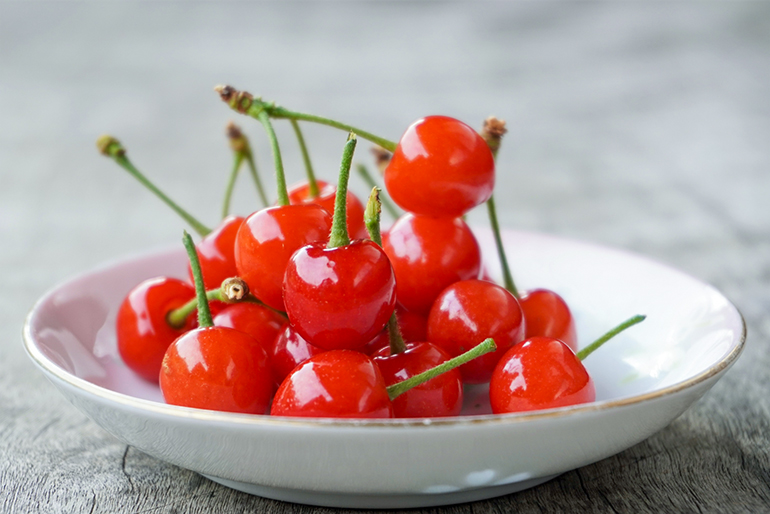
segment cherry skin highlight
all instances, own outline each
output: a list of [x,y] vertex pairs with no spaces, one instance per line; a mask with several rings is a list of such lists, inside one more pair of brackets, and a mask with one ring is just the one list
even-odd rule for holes
[[384,177],[386,188],[392,200],[407,211],[424,216],[453,218],[461,216],[474,207],[486,201],[492,195],[495,181],[494,158],[486,142],[473,128],[458,120],[444,116],[428,116],[413,123],[401,138],[385,171]]
[[453,357],[468,351],[486,338],[493,338],[497,345],[497,350],[481,356],[459,367],[464,383],[475,384],[488,382],[499,360],[510,347],[524,338],[525,326],[522,310],[516,298],[501,286],[482,280],[467,280],[454,283],[446,288],[436,300],[431,310],[428,320],[428,340],[441,348]]
[[[319,195],[315,197],[311,197],[309,183],[305,181],[290,188],[288,192],[290,204],[305,204],[310,203],[317,204],[324,208],[332,216],[334,212],[335,202],[337,188],[333,185],[321,180],[316,181],[319,191]],[[348,191],[346,197],[346,208],[347,216],[346,223],[351,239],[363,239],[368,237],[363,219],[364,213],[364,206],[357,196]]]
[[124,363],[133,371],[148,381],[157,383],[163,357],[168,347],[178,337],[193,326],[194,316],[189,316],[185,327],[178,329],[172,327],[166,319],[169,312],[185,304],[195,296],[195,290],[191,285],[176,279],[165,277],[159,277],[144,281],[132,289],[122,303],[117,314],[116,330],[118,350]]
[[280,385],[294,368],[305,361],[314,356],[324,352],[325,351],[309,343],[292,328],[290,324],[286,324],[283,330],[279,333],[274,342],[271,358],[271,363],[273,379],[276,385]]
[[347,350],[334,350],[317,355],[307,360],[294,369],[279,387],[272,404],[271,416],[351,418],[393,418],[393,407],[388,395],[383,378],[376,364],[367,356],[358,352]]
[[576,329],[574,319],[569,308],[563,298],[556,293],[546,289],[536,289],[524,293],[519,299],[524,314],[526,329],[526,338],[540,336],[558,339],[568,345],[574,352],[578,352],[578,345]]
[[325,350],[361,348],[381,331],[390,318],[395,306],[395,276],[386,255],[378,245],[369,240],[357,240],[350,244],[334,248],[327,248],[321,244],[309,245],[298,250],[292,257],[287,267],[284,282],[284,301],[289,319],[294,329],[310,343]]
[[[227,216],[219,226],[206,236],[195,246],[200,262],[206,289],[217,289],[226,278],[237,276],[237,271],[234,257],[236,233],[245,219],[241,217]],[[192,283],[192,272],[188,265],[188,273]]]
[[[460,414],[463,402],[463,389],[461,375],[459,369],[453,369],[405,392],[392,401],[395,418],[421,418],[455,416]],[[373,358],[388,386],[405,380],[435,367],[447,361],[451,358],[445,351],[428,342],[407,343],[407,351],[392,355],[389,347],[382,348]]]
[[268,407],[273,390],[267,354],[257,341],[247,334],[225,327],[208,327],[193,330],[178,338],[169,348],[163,360],[159,382],[165,401],[170,404],[202,409],[241,413],[264,414]]
[[559,340],[545,337],[533,337],[515,345],[506,352],[495,369],[490,382],[490,399],[492,410],[496,414],[548,409],[595,401],[595,388],[592,380],[585,368],[569,347]]
[[254,338],[265,350],[269,356],[272,352],[274,343],[278,335],[287,324],[286,318],[262,305],[248,302],[227,305],[213,317],[214,326],[227,327],[247,334]]
[[460,219],[434,218],[404,214],[391,228],[383,239],[383,248],[391,262],[396,276],[398,301],[404,308],[417,314],[427,314],[437,296],[448,286],[455,282],[478,277],[481,264],[480,249],[475,237],[466,223]]
[[328,240],[332,222],[331,217],[325,209],[315,204],[270,207],[256,212],[248,217],[241,226],[236,237],[235,256],[238,275],[245,280],[254,295],[266,304],[275,309],[285,311],[282,294],[283,279],[287,264],[293,253],[301,247],[316,242],[324,242]]

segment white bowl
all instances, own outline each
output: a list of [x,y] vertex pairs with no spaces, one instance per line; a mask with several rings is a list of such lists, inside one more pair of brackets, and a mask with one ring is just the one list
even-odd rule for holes
[[[278,418],[207,411],[164,405],[158,387],[144,382],[125,367],[117,355],[114,331],[116,311],[125,294],[141,280],[160,275],[186,277],[186,258],[182,247],[111,263],[64,283],[41,298],[29,314],[23,331],[26,349],[33,361],[76,407],[117,438],[157,458],[200,473],[229,487],[266,497],[313,505],[366,508],[424,507],[471,501],[502,495],[537,485],[563,472],[606,458],[639,442],[665,427],[715,384],[740,355],[746,337],[745,325],[738,310],[714,288],[668,267],[625,252],[538,234],[508,231],[503,235],[519,288],[548,287],[563,295],[575,313],[581,345],[585,345],[613,326],[634,314],[647,314],[647,320],[617,337],[585,360],[596,385],[596,403],[523,414],[491,415],[482,386],[467,390],[464,417],[435,420],[339,420]],[[488,231],[476,230],[490,270],[496,272],[494,245]]]

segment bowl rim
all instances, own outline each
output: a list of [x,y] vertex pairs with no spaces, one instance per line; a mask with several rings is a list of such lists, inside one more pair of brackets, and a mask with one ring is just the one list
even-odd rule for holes
[[570,238],[530,231],[504,229],[507,233],[534,236],[582,245],[598,250],[615,252],[643,260],[684,276],[701,284],[712,288],[727,301],[739,316],[741,323],[741,334],[731,351],[714,364],[697,375],[658,390],[613,400],[606,400],[551,409],[514,413],[474,415],[442,418],[406,418],[384,419],[336,418],[306,418],[234,413],[192,408],[166,404],[140,398],[108,389],[71,374],[50,360],[36,344],[32,331],[32,325],[42,305],[63,288],[98,271],[104,271],[138,259],[180,252],[176,247],[158,247],[104,262],[89,270],[79,273],[60,282],[45,292],[33,305],[25,318],[22,330],[22,338],[26,352],[32,361],[46,374],[57,379],[71,387],[106,401],[150,413],[176,418],[180,421],[192,420],[252,426],[334,428],[367,427],[407,428],[426,427],[453,427],[471,425],[491,425],[529,422],[538,420],[576,416],[585,413],[611,410],[651,401],[689,389],[721,373],[731,366],[744,350],[747,334],[746,320],[735,304],[720,291],[709,284],[671,266],[634,252]]

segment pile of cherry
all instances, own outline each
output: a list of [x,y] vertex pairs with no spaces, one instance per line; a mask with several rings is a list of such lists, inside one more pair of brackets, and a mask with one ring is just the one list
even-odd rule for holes
[[[277,201],[245,218],[227,215],[230,194],[239,169],[247,163],[264,204],[268,205],[247,139],[233,124],[228,129],[235,158],[220,226],[208,229],[154,186],[133,166],[120,142],[109,136],[100,137],[97,146],[178,212],[203,237],[196,246],[185,232],[192,283],[165,276],[146,280],[129,292],[117,315],[117,345],[124,363],[143,378],[159,384],[166,403],[204,409],[284,416],[363,418],[458,416],[463,405],[463,384],[489,384],[490,405],[495,413],[545,409],[594,401],[595,387],[581,360],[617,333],[645,318],[633,317],[579,352],[573,316],[564,300],[553,291],[539,289],[519,294],[512,280],[498,228],[493,197],[496,153],[505,130],[503,122],[490,117],[480,134],[459,120],[433,115],[412,123],[397,144],[334,120],[288,110],[227,86],[216,88],[230,107],[261,122],[271,143],[277,186]],[[298,121],[321,123],[348,131],[337,186],[316,180]],[[366,206],[346,189],[358,136],[380,145],[387,198],[375,186]],[[504,287],[491,280],[482,269],[480,247],[462,216],[481,203],[487,204],[503,272]],[[286,187],[280,150],[271,120],[288,119],[295,130],[309,180],[290,189]],[[380,210],[388,197],[405,211],[384,234],[380,234]]]

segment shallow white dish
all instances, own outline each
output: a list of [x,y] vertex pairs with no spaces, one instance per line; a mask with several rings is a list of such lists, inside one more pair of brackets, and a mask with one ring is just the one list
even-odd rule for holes
[[[673,269],[629,253],[533,233],[506,231],[503,238],[520,288],[548,287],[562,294],[573,309],[582,346],[633,314],[647,314],[647,321],[622,334],[584,361],[596,384],[597,403],[525,414],[491,415],[481,388],[467,391],[464,412],[470,416],[440,420],[386,421],[297,420],[196,410],[164,404],[158,388],[134,376],[118,359],[114,334],[115,312],[126,293],[141,280],[158,275],[186,277],[186,259],[183,248],[152,253],[107,265],[62,284],[37,301],[24,326],[24,342],[31,359],[77,408],[119,439],[155,457],[202,474],[225,485],[265,497],[315,505],[366,508],[426,507],[470,501],[502,495],[537,485],[561,473],[606,458],[641,441],[665,427],[708,390],[738,358],[745,343],[745,325],[739,311],[715,289]],[[493,275],[497,269],[493,243],[488,231],[476,231]]]

